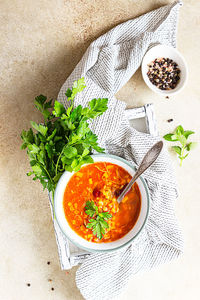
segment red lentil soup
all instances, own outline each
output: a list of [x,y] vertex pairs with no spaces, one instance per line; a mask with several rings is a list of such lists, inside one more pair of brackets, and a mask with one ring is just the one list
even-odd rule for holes
[[[141,207],[141,193],[136,182],[131,189],[126,195],[119,205],[116,199],[131,179],[131,175],[123,168],[115,164],[104,162],[97,162],[92,164],[82,167],[80,171],[74,174],[69,181],[66,187],[64,195],[63,204],[65,216],[70,226],[78,235],[91,242],[111,242],[119,239],[129,232],[135,224],[139,216]],[[87,228],[86,226],[89,220],[89,216],[85,212],[85,206],[87,200],[93,200],[98,208],[99,212],[108,212],[112,214],[112,218],[108,220],[109,227],[106,231],[101,240],[100,240],[93,234],[92,229]]]

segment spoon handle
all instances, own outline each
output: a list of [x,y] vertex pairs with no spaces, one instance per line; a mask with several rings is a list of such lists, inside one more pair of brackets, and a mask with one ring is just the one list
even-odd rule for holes
[[146,154],[143,159],[136,172],[129,183],[117,199],[118,203],[120,203],[123,199],[126,194],[130,189],[139,176],[148,168],[153,164],[158,157],[163,147],[163,143],[164,142],[160,141],[153,145],[153,146]]

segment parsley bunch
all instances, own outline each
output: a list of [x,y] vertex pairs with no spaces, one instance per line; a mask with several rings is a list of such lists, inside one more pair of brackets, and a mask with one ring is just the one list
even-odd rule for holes
[[98,239],[101,239],[103,235],[104,233],[105,235],[105,229],[109,228],[109,226],[107,222],[105,221],[112,218],[112,215],[107,212],[101,212],[101,214],[98,210],[98,208],[95,204],[94,201],[87,201],[86,204],[85,209],[85,213],[91,217],[89,220],[89,222],[86,227],[93,230],[93,234],[97,236]]
[[[47,97],[41,95],[35,98],[35,106],[42,114],[44,118],[44,123],[41,124],[31,121],[31,128],[27,131],[23,130],[21,136],[23,143],[20,149],[27,149],[27,153],[33,170],[26,175],[34,175],[33,180],[40,180],[44,190],[46,188],[54,193],[57,182],[65,170],[70,171],[78,171],[83,164],[94,162],[90,155],[93,148],[98,152],[102,152],[105,150],[98,146],[97,137],[90,129],[88,125],[88,120],[93,119],[103,114],[107,109],[107,105],[108,99],[105,98],[93,99],[88,103],[88,107],[84,108],[80,105],[74,108],[74,97],[85,88],[84,77],[74,82],[72,89],[68,89],[66,92],[67,100],[70,101],[70,105],[67,109],[56,100],[53,106],[52,101],[53,100],[47,101]],[[32,127],[35,131],[33,133]]]
[[[190,135],[194,134],[194,132],[189,130],[185,131],[181,125],[179,125],[173,133],[166,134],[163,138],[168,141],[174,142],[178,141],[180,144],[180,146],[176,145],[177,146],[172,146],[172,148],[178,155],[179,160],[180,158],[180,166],[182,165],[182,161],[188,156],[190,150],[191,150],[195,147],[197,143],[193,142],[189,142],[188,144],[187,140]],[[184,152],[188,151],[187,152],[187,153]]]

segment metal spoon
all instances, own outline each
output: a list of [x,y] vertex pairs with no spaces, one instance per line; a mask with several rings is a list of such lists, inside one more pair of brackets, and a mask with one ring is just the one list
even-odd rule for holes
[[158,157],[163,147],[163,142],[161,141],[154,144],[154,145],[146,154],[143,159],[136,172],[129,183],[117,199],[118,203],[120,203],[123,199],[126,194],[130,189],[134,183],[143,172],[153,164]]

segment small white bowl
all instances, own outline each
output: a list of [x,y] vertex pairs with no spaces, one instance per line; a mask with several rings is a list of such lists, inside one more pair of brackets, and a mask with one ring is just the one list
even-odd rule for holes
[[[187,65],[184,58],[183,57],[175,48],[164,45],[158,45],[153,47],[148,51],[147,51],[143,59],[141,68],[142,70],[142,75],[145,82],[150,89],[155,92],[159,94],[167,96],[168,95],[173,95],[181,91],[185,85],[187,81],[188,74],[188,70]],[[157,87],[151,83],[149,79],[147,74],[148,70],[148,64],[153,61],[157,58],[162,58],[162,57],[171,59],[178,64],[178,66],[181,72],[180,75],[180,79],[175,88],[171,90],[162,90]]]
[[[77,234],[69,225],[66,219],[63,206],[63,199],[66,186],[71,177],[75,173],[64,172],[59,181],[57,185],[55,193],[54,202],[55,216],[59,226],[64,235],[73,243],[80,248],[84,249],[90,252],[106,252],[116,250],[127,245],[133,241],[135,237],[139,234],[146,223],[149,211],[149,192],[146,183],[141,176],[137,181],[141,195],[141,208],[139,216],[137,221],[133,228],[126,235],[119,239],[115,241],[106,243],[98,243],[90,242],[86,240]],[[109,162],[118,165],[127,170],[130,175],[133,176],[135,172],[135,166],[127,161],[119,157],[112,155],[102,154],[97,155],[92,155],[94,162]]]

